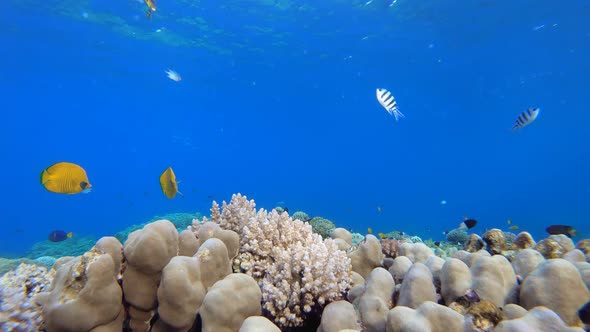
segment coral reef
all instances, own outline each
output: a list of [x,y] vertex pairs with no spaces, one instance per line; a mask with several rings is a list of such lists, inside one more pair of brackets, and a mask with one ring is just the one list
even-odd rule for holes
[[[1,314],[3,327],[12,323],[15,316],[26,328],[21,331],[35,331],[39,329],[49,332],[88,331],[122,331],[124,327],[133,331],[181,331],[190,329],[199,313],[204,326],[203,331],[224,331],[219,327],[228,321],[228,314],[235,325],[230,330],[238,330],[244,318],[261,313],[261,291],[256,281],[244,274],[232,274],[230,255],[222,239],[210,238],[200,243],[197,251],[190,257],[176,255],[182,250],[187,253],[189,248],[181,248],[178,232],[172,223],[166,220],[159,220],[147,225],[131,234],[123,246],[115,237],[102,237],[90,251],[81,256],[64,258],[56,261],[50,273],[40,267],[40,272],[16,270],[15,274],[27,277],[23,287],[8,273],[2,285],[3,302]],[[26,303],[26,307],[13,306],[14,292],[4,292],[17,287],[28,290],[24,295],[36,294],[33,302],[41,307],[22,301],[22,292],[16,303]],[[28,280],[54,278],[51,287],[46,287],[48,282],[31,284]],[[233,312],[227,304],[219,306],[227,297],[235,296]],[[11,325],[10,331],[20,331]]]
[[[21,264],[28,264],[33,265],[37,263],[34,259],[26,258],[17,258],[13,259],[5,258],[0,257],[0,275],[2,275],[14,269],[20,265]],[[45,264],[41,264],[39,265],[43,265]]]
[[46,258],[38,260],[54,266],[50,269],[23,264],[0,278],[0,331],[92,332],[121,331],[179,332],[184,331],[253,331],[386,332],[441,331],[465,332],[544,331],[582,332],[583,326],[577,311],[590,300],[590,264],[587,259],[590,241],[582,240],[576,245],[566,236],[552,235],[537,242],[526,232],[519,233],[510,245],[506,240],[506,233],[493,229],[480,238],[474,234],[470,236],[474,245],[462,250],[450,250],[457,245],[444,245],[430,241],[413,243],[411,237],[379,239],[370,234],[355,246],[353,234],[340,227],[330,231],[331,238],[325,240],[313,231],[310,224],[276,211],[257,210],[254,202],[238,194],[228,203],[213,203],[210,218],[194,219],[189,227],[179,233],[175,225],[167,220],[154,221],[132,232],[123,244],[114,237],[102,237],[90,250],[76,257]]
[[40,257],[47,256],[51,257],[74,256],[82,255],[93,247],[96,240],[95,238],[81,237],[74,235],[73,237],[61,242],[52,242],[48,240],[40,242],[34,244],[31,249],[26,255],[26,257],[34,259]]

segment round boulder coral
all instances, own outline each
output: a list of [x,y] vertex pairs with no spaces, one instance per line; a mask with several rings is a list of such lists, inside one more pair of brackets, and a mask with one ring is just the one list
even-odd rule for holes
[[469,237],[468,233],[463,230],[455,229],[450,231],[446,234],[446,238],[448,242],[455,244],[459,243],[461,244],[465,243],[468,239]]
[[483,239],[487,245],[487,249],[489,253],[493,255],[496,254],[500,254],[504,248],[506,244],[506,239],[505,241],[504,233],[499,229],[491,229],[484,233]]
[[308,214],[302,211],[296,211],[292,216],[293,219],[301,220],[302,221],[307,222],[311,220],[311,219]]
[[309,222],[309,223],[312,227],[313,232],[320,235],[325,239],[330,238],[332,231],[336,228],[333,222],[329,220],[322,217],[313,217]]

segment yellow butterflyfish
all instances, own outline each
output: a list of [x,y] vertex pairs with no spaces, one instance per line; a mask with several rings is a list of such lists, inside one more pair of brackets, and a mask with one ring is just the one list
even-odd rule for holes
[[87,193],[91,191],[92,185],[90,184],[85,170],[79,165],[67,162],[59,162],[50,166],[42,171],[40,180],[42,185],[49,191],[56,193],[69,194]]
[[181,195],[183,194],[178,190],[178,183],[174,172],[170,166],[160,175],[160,182],[161,188],[167,198],[171,199],[175,197],[177,193]]

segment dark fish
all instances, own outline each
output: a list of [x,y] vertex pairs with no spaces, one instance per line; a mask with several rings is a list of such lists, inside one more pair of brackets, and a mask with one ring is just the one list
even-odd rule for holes
[[580,319],[584,324],[590,324],[590,302],[588,302],[577,311],[579,312],[577,312]]
[[53,230],[49,235],[48,239],[52,242],[60,242],[72,237],[72,232],[70,232],[66,233],[65,231],[61,230]]
[[467,227],[465,228],[470,229],[476,226],[477,222],[477,220],[473,219],[467,219],[463,221],[463,224]]
[[439,247],[441,243],[440,241],[436,241],[435,243],[434,241],[435,246]]
[[546,232],[552,235],[556,235],[563,234],[571,238],[575,236],[576,236],[576,231],[572,226],[564,225],[552,225],[546,228]]

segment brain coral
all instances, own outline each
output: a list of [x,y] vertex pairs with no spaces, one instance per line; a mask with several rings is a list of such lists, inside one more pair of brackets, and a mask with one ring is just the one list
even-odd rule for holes
[[301,326],[308,317],[320,313],[324,306],[333,301],[343,299],[351,283],[351,261],[344,252],[338,249],[333,239],[322,240],[321,236],[312,232],[312,227],[307,223],[293,219],[286,214],[280,214],[273,210],[269,212],[263,209],[256,211],[254,201],[239,194],[233,195],[230,204],[223,203],[222,213],[215,202],[210,212],[212,221],[220,224],[222,228],[232,230],[240,234],[240,252],[234,260],[234,270],[246,273],[254,278],[262,288],[263,312],[281,327]]

